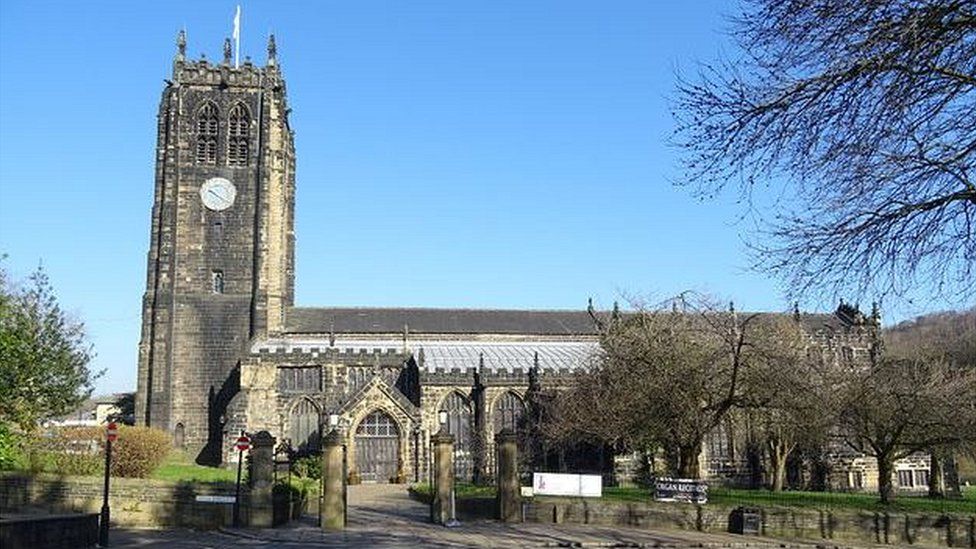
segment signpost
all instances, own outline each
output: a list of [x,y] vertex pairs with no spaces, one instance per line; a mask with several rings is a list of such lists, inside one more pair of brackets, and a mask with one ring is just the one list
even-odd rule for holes
[[240,493],[241,477],[243,458],[243,453],[250,449],[250,440],[243,429],[236,443],[236,448],[239,452],[236,487],[236,492],[233,510],[233,527],[240,527]]
[[118,433],[118,428],[116,422],[109,422],[106,427],[106,447],[104,477],[103,500],[99,525],[99,545],[103,547],[107,547],[109,543],[109,524],[110,518],[109,495],[109,486],[112,444],[117,439]]
[[236,500],[236,498],[232,496],[212,495],[198,495],[195,497],[195,501],[203,503],[231,504],[233,504]]

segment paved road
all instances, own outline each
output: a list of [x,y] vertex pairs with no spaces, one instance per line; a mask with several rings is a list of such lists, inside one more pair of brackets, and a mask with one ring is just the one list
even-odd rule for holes
[[430,524],[428,508],[410,499],[402,485],[362,485],[349,487],[349,527],[342,533],[325,533],[320,530],[312,517],[290,523],[287,527],[263,530],[246,529],[234,531],[198,532],[186,530],[151,531],[147,530],[113,530],[111,547],[196,549],[329,547],[390,547],[394,548],[443,547],[745,547],[753,548],[791,547],[813,549],[817,544],[772,542],[729,535],[714,535],[683,531],[655,531],[587,525],[507,524],[490,521],[467,522],[456,528],[447,528]]

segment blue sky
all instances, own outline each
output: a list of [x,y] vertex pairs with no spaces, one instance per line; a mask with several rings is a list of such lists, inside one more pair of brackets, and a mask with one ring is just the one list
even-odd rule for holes
[[[303,305],[535,308],[584,308],[588,296],[606,306],[629,295],[662,298],[691,288],[735,301],[744,309],[786,310],[777,282],[749,271],[743,238],[752,228],[739,220],[733,195],[703,204],[670,183],[677,170],[676,152],[665,144],[673,125],[668,106],[676,71],[735,49],[723,35],[731,1],[523,1],[463,2],[447,1],[251,2],[243,4],[242,54],[263,65],[268,32],[275,32],[288,89],[297,149],[297,303]],[[140,2],[60,3],[3,0],[0,4],[0,250],[13,277],[23,277],[43,261],[64,308],[85,322],[98,355],[93,366],[108,371],[98,382],[98,392],[133,389],[152,195],[156,111],[164,78],[169,77],[176,32],[185,27],[190,57],[220,58],[223,38],[230,35],[235,2]],[[917,302],[886,311],[889,321],[947,307],[944,303]],[[804,304],[809,310],[831,310],[834,302]]]

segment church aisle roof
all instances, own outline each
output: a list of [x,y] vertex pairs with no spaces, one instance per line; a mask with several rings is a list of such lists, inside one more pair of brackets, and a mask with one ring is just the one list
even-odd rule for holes
[[[509,372],[528,371],[535,363],[537,353],[540,370],[574,370],[587,367],[597,355],[599,348],[597,341],[536,341],[516,342],[423,340],[409,342],[406,352],[413,355],[423,369],[429,372],[440,370],[455,370],[466,371],[477,368],[481,363],[488,372],[505,371]],[[330,349],[343,353],[353,353],[362,351],[394,354],[404,350],[403,341],[382,339],[370,340],[337,339],[331,347],[328,339],[308,338],[265,339],[252,345],[252,353],[266,352],[286,354],[296,352],[320,352]]]
[[285,333],[331,333],[390,334],[403,332],[405,328],[412,334],[500,334],[523,335],[596,335],[596,328],[589,314],[583,310],[556,310],[552,311],[532,310],[452,309],[418,308],[304,308],[297,307],[287,310]]
[[526,371],[532,367],[538,353],[538,365],[541,370],[575,370],[587,367],[597,356],[599,345],[595,342],[519,342],[507,343],[485,342],[437,342],[431,341],[420,344],[424,358],[422,367],[427,371],[459,369],[463,371],[476,367],[483,361],[483,368],[492,371]]

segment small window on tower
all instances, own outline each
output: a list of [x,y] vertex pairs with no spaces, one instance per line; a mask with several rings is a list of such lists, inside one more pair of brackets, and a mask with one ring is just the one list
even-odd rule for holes
[[224,294],[224,275],[222,270],[213,270],[211,276],[212,292],[216,294]]
[[230,112],[228,123],[228,142],[227,161],[229,166],[247,166],[249,153],[249,114],[247,109],[244,105],[239,103]]
[[207,103],[198,111],[197,128],[196,161],[200,163],[215,164],[217,155],[217,141],[219,124],[217,107],[212,103]]

